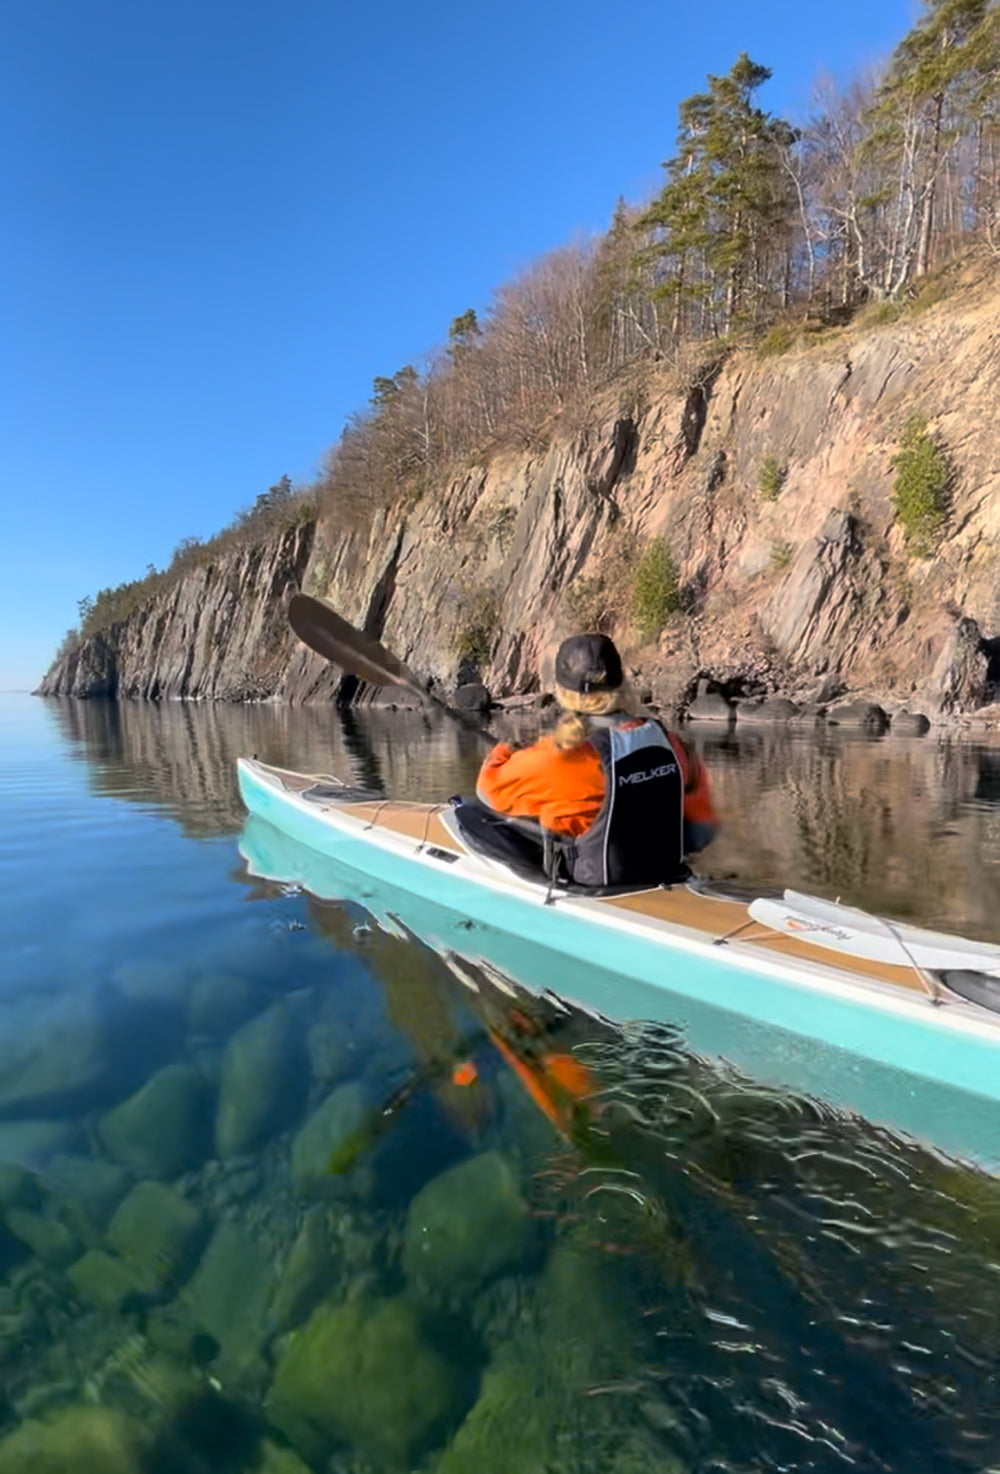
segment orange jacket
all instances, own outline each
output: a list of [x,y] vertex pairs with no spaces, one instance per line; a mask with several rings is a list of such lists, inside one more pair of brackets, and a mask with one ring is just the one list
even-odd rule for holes
[[[548,734],[527,748],[515,750],[505,743],[498,744],[486,758],[479,775],[477,791],[482,800],[497,812],[514,817],[538,819],[545,828],[574,838],[586,832],[599,813],[604,800],[606,784],[604,768],[596,748],[588,741],[568,750],[557,747],[553,736]],[[673,733],[667,733],[676,752],[685,783],[684,818],[692,824],[714,825],[718,822],[712,804],[707,773],[699,757]]]

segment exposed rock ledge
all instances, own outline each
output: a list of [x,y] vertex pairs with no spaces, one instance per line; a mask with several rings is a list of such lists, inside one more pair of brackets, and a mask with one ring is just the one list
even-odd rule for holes
[[[641,646],[629,628],[616,629],[636,682],[666,711],[687,708],[702,681],[730,702],[785,694],[809,705],[860,698],[943,721],[991,702],[999,660],[1000,432],[995,412],[1000,384],[1000,356],[995,352],[996,291],[984,282],[919,318],[764,361],[738,355],[685,395],[665,381],[651,391],[642,412],[627,409],[613,388],[584,431],[556,430],[545,452],[499,451],[399,514],[380,512],[362,533],[328,518],[202,569],[54,666],[40,688],[45,695],[288,700],[363,699],[367,695],[296,644],[283,619],[284,601],[296,587],[326,596],[351,621],[376,634],[424,676],[448,691],[481,679],[496,696],[536,691],[550,685],[552,652],[575,620],[567,597],[596,575],[623,527],[642,539],[664,534],[672,547],[684,587],[685,613],[673,617],[656,644]],[[948,449],[955,473],[952,519],[935,558],[922,562],[907,557],[892,515],[893,456],[904,419],[919,408]],[[484,613],[483,590],[496,596],[486,632],[493,654],[480,668],[458,660],[459,634]],[[759,493],[760,467],[768,456],[788,467],[780,497],[769,503]],[[697,434],[691,434],[690,393],[701,395]]]

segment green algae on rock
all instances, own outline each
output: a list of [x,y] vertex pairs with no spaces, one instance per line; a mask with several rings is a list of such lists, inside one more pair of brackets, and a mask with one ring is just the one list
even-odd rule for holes
[[491,1150],[449,1169],[428,1183],[412,1201],[407,1219],[403,1260],[406,1275],[442,1293],[466,1291],[530,1259],[537,1243],[536,1233],[516,1174],[504,1156]]
[[142,1087],[103,1118],[98,1129],[100,1138],[111,1157],[144,1177],[171,1179],[200,1164],[209,1152],[209,1136],[206,1124],[211,1100],[211,1086],[198,1066],[188,1063],[176,1063],[165,1067],[150,1077]]
[[506,1360],[485,1370],[479,1397],[435,1467],[436,1474],[544,1474],[551,1470],[561,1424],[537,1366],[527,1361]]
[[297,1010],[283,1000],[248,1022],[230,1040],[223,1058],[215,1132],[216,1149],[224,1159],[250,1151],[271,1136],[291,1125],[304,1104],[306,1071]]
[[426,1339],[416,1308],[402,1299],[320,1305],[304,1328],[289,1337],[267,1400],[267,1414],[307,1459],[321,1461],[338,1441],[354,1445],[384,1469],[406,1469],[461,1415],[469,1399],[467,1377]]

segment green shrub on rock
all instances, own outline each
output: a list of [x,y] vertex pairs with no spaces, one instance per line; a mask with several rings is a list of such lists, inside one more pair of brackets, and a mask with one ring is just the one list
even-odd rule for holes
[[659,634],[669,618],[680,606],[680,593],[677,569],[670,547],[663,538],[656,538],[647,545],[639,557],[632,574],[631,593],[631,612],[639,634],[644,639],[650,639]]
[[763,500],[772,502],[778,499],[786,481],[788,472],[787,467],[782,465],[772,453],[763,458],[758,472],[758,489]]
[[947,520],[950,482],[950,469],[944,452],[930,433],[924,416],[916,412],[907,419],[900,441],[900,448],[892,462],[896,475],[893,499],[897,520],[903,531],[907,551],[918,557],[928,557],[933,553]]

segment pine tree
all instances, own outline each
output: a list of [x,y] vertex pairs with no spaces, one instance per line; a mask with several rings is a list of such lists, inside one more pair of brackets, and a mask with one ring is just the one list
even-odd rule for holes
[[[798,136],[788,124],[765,113],[753,99],[772,73],[743,52],[726,77],[708,77],[709,91],[693,95],[680,105],[677,154],[664,165],[668,178],[662,192],[636,224],[652,238],[638,260],[657,262],[660,276],[657,293],[674,301],[674,332],[692,326],[727,331],[738,322],[757,319],[774,289],[776,259],[784,265],[796,202],[779,151],[790,146]],[[696,323],[687,322],[692,306]]]

